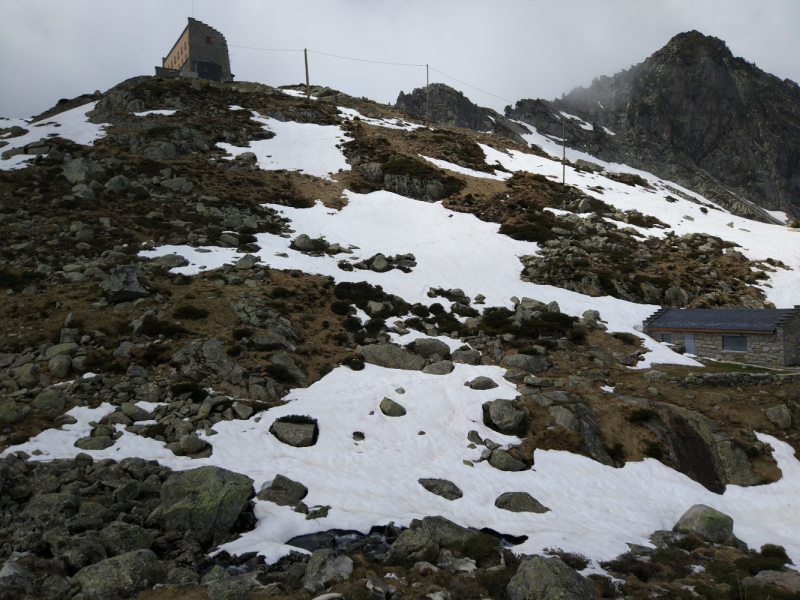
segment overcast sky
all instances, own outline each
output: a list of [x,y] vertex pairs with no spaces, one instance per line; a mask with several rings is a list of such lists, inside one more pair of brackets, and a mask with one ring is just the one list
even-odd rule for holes
[[[261,82],[274,86],[301,82],[304,78],[302,53],[249,50],[234,46],[310,50],[372,60],[424,64],[502,98],[493,97],[431,71],[431,82],[445,82],[461,90],[478,104],[499,109],[522,98],[554,98],[601,75],[611,75],[645,59],[678,33],[694,29],[723,39],[733,53],[780,77],[800,82],[800,0],[224,0],[0,0],[0,117],[26,117],[42,112],[62,98],[108,89],[129,76],[152,75],[182,31],[193,11],[196,18],[220,30],[227,37],[235,79]],[[425,85],[425,68],[368,64],[309,54],[311,82],[391,104],[399,92]]]

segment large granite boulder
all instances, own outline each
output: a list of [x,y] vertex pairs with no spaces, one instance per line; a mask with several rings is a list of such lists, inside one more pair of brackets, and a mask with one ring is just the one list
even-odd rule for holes
[[154,553],[149,548],[130,552],[114,557],[103,560],[97,563],[83,568],[72,578],[72,583],[80,585],[83,596],[87,598],[96,598],[100,600],[116,600],[120,598],[133,598],[140,592],[166,580],[166,571]]
[[595,600],[596,596],[594,589],[587,579],[583,577],[557,557],[549,558],[537,555],[525,556],[520,563],[516,573],[511,579],[506,589],[509,600]]
[[731,517],[706,505],[698,504],[693,506],[684,513],[674,527],[674,531],[685,534],[693,534],[711,543],[721,543],[731,538],[733,531],[734,522]]
[[362,355],[365,362],[382,367],[405,370],[422,370],[426,363],[425,359],[418,355],[409,352],[396,345],[390,344],[374,344],[363,347]]
[[246,476],[214,466],[206,466],[172,474],[164,483],[161,489],[161,500],[156,517],[160,520],[161,526],[165,531],[174,531],[183,532],[192,529],[202,541],[211,541],[216,531],[228,532],[238,517],[248,500],[253,494],[253,480]]

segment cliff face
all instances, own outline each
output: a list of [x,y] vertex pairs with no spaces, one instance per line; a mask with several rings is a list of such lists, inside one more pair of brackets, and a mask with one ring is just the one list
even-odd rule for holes
[[[523,144],[528,144],[520,137],[520,133],[531,133],[528,129],[510,120],[491,109],[476,105],[460,92],[444,84],[435,83],[430,85],[431,121],[446,126],[461,127],[483,132],[491,132]],[[397,109],[416,116],[426,117],[427,111],[427,92],[425,88],[416,88],[410,94],[400,93],[395,105]]]
[[561,111],[580,117],[594,126],[592,131],[579,127],[577,121],[567,119],[567,144],[603,159],[625,163],[676,181],[709,197],[740,214],[761,219],[769,219],[762,209],[783,211],[800,217],[800,86],[789,80],[781,80],[734,56],[721,40],[693,31],[677,35],[668,44],[641,63],[612,77],[597,77],[588,88],[577,88],[558,101],[520,100],[505,116],[531,124],[543,133],[561,137]]

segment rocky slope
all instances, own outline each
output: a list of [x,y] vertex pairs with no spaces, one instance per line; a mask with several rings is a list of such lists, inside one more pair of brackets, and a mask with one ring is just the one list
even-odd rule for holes
[[676,35],[667,45],[642,62],[611,77],[597,77],[588,88],[577,88],[556,101],[522,100],[506,110],[506,116],[530,124],[543,134],[562,138],[562,111],[579,119],[566,117],[567,144],[607,161],[620,162],[658,174],[699,192],[737,213],[760,219],[769,218],[760,209],[783,211],[795,217],[800,216],[800,188],[797,184],[800,147],[800,86],[794,81],[780,79],[733,55],[722,40],[693,31]]
[[[449,240],[444,228],[412,249],[359,253],[357,231],[347,240],[307,234],[287,215],[317,210],[321,199],[329,221],[344,218],[358,191],[377,205],[387,192],[419,209],[440,202],[445,222],[462,218],[493,225],[493,236],[528,246],[513,258],[512,279],[544,294],[568,289],[599,300],[614,297],[630,311],[647,301],[683,306],[766,306],[766,296],[756,284],[784,265],[752,261],[714,235],[663,236],[667,224],[638,210],[620,210],[575,186],[565,186],[535,172],[506,173],[486,157],[492,150],[536,156],[509,131],[473,132],[492,121],[486,112],[435,130],[419,127],[398,110],[316,87],[312,101],[264,85],[142,78],[127,81],[103,94],[66,101],[20,129],[32,130],[92,100],[88,118],[107,129],[89,146],[54,133],[16,149],[9,129],[10,160],[26,159],[19,169],[0,171],[0,280],[4,290],[0,358],[0,596],[11,598],[306,598],[329,592],[360,598],[536,598],[545,590],[578,598],[615,597],[621,592],[637,598],[656,593],[679,597],[691,587],[707,598],[731,597],[733,583],[750,576],[752,589],[786,598],[796,584],[780,546],[747,550],[727,516],[698,507],[675,523],[676,532],[647,530],[653,547],[640,547],[582,573],[590,559],[556,547],[521,558],[515,550],[532,531],[472,527],[441,516],[448,504],[470,501],[471,489],[457,485],[460,470],[483,473],[482,489],[493,479],[547,473],[542,454],[554,449],[615,477],[642,463],[715,500],[732,484],[753,491],[782,477],[771,447],[754,434],[766,431],[798,449],[798,375],[720,365],[632,370],[657,351],[636,335],[608,328],[609,315],[595,309],[577,312],[550,298],[515,297],[502,306],[439,283],[397,292],[384,290],[436,262],[476,277],[472,266],[428,252]],[[369,444],[389,441],[417,462],[412,440],[421,440],[431,465],[439,456],[436,447],[467,420],[458,412],[441,422],[439,401],[450,394],[475,409],[457,443],[457,464],[413,479],[418,493],[438,507],[415,521],[393,514],[359,532],[332,529],[343,499],[319,498],[314,471],[345,477],[345,455],[325,456],[321,450],[332,437],[369,456]],[[268,122],[342,131],[333,148],[352,168],[328,177],[268,166],[257,144],[282,136],[262,126]],[[485,510],[512,514],[513,522],[562,514],[566,498],[550,503],[499,479],[503,486]],[[264,552],[215,550],[257,534],[294,530],[299,522],[304,534],[269,542],[303,549],[265,565]],[[426,383],[424,425],[398,441],[392,436],[414,419],[414,377]],[[290,256],[332,264],[334,276],[280,266]],[[649,190],[644,179],[611,174],[599,189]],[[187,275],[175,271],[194,265],[197,254],[211,258],[230,252],[233,259]],[[346,397],[333,400],[324,386],[344,372]],[[312,455],[325,464],[289,477],[300,457]],[[233,471],[258,457],[259,476]],[[374,418],[387,418],[393,428],[372,433]],[[331,412],[348,420],[346,430],[330,426]],[[391,388],[378,394],[377,373],[392,380]],[[353,410],[345,401],[363,395],[368,403]],[[363,505],[364,486],[348,493]],[[307,392],[305,405],[289,394]],[[458,377],[456,393],[443,384]],[[370,484],[384,473],[366,472]]]

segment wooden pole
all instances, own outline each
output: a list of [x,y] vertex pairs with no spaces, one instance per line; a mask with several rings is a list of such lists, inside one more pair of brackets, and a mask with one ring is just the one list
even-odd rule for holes
[[308,49],[304,49],[305,68],[306,82],[306,93],[307,99],[310,99],[309,73],[308,67],[307,50]]
[[426,63],[426,91],[427,97],[426,101],[427,117],[427,123],[430,124],[430,100],[429,77],[429,67]]
[[565,118],[562,113],[562,143],[563,147],[562,168],[562,185],[565,185],[565,164],[566,156],[565,133]]

